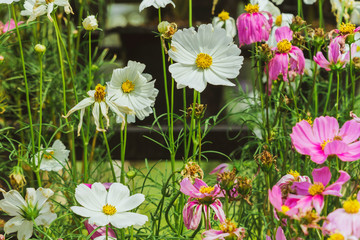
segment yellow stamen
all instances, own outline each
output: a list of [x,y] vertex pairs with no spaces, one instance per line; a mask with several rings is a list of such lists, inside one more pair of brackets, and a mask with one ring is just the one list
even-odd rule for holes
[[210,67],[212,64],[212,57],[209,55],[205,53],[199,53],[197,56],[196,60],[196,64],[198,68],[206,69]]
[[340,34],[344,35],[349,34],[353,34],[355,29],[355,24],[347,23],[342,23],[339,30],[340,32]]
[[222,12],[218,14],[218,17],[223,21],[225,21],[229,19],[229,13],[223,10]]
[[43,154],[43,158],[47,159],[48,160],[52,159],[54,154],[54,151],[48,151],[50,152],[46,152]]
[[223,233],[233,233],[236,229],[236,224],[230,221],[232,220],[228,219],[225,222],[220,225],[220,228]]
[[343,140],[341,136],[335,136],[333,140],[333,141],[337,140],[342,141]]
[[360,209],[360,205],[359,200],[358,202],[355,198],[354,200],[348,200],[343,203],[343,207],[346,212],[348,213],[355,214],[353,213],[358,213]]
[[114,215],[117,211],[115,207],[111,205],[107,204],[104,206],[103,207],[103,213],[105,213],[107,215]]
[[249,3],[249,5],[248,3],[245,7],[245,11],[251,14],[259,12],[259,5],[257,4],[253,5]]
[[291,170],[287,173],[290,174],[294,177],[295,181],[297,181],[299,176],[300,176],[299,171],[298,173],[295,169],[295,171]]
[[95,93],[94,95],[95,101],[100,102],[104,101],[106,93],[105,88],[106,90],[106,87],[101,85],[102,84],[97,84],[97,86],[95,88]]
[[308,190],[309,193],[313,196],[320,194],[325,190],[325,188],[323,184],[319,182],[317,182],[313,184]]
[[330,235],[329,240],[344,240],[345,239],[343,235],[339,233],[335,233],[335,234]]
[[281,26],[282,22],[282,16],[280,13],[280,15],[276,17],[275,24],[277,26]]
[[324,149],[328,143],[333,142],[330,140],[326,140],[325,142],[325,139],[321,145],[320,143],[320,145],[322,149],[323,151]]
[[214,187],[208,186],[209,187],[201,186],[199,190],[200,193],[207,193],[210,194],[213,190],[214,192]]
[[281,53],[287,53],[291,50],[292,44],[286,39],[284,39],[279,42],[277,44],[278,51]]
[[289,211],[291,209],[287,206],[285,205],[284,204],[281,208],[282,213],[285,213]]
[[131,81],[127,80],[124,82],[123,81],[122,88],[123,92],[125,93],[129,93],[133,91],[135,86]]

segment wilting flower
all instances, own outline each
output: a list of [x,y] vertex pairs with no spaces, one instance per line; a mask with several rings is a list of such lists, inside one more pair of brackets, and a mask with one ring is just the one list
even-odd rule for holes
[[78,185],[75,191],[75,198],[82,207],[74,206],[70,208],[77,214],[83,217],[89,217],[88,222],[90,224],[95,224],[99,226],[105,226],[110,224],[117,228],[124,228],[135,225],[144,225],[148,218],[147,216],[129,211],[139,206],[145,199],[144,194],[135,194],[130,196],[129,188],[120,183],[113,183],[107,192],[104,185],[100,183],[93,183],[91,189],[87,186],[83,184]]
[[56,6],[62,6],[67,14],[73,13],[72,9],[68,0],[26,0],[24,4],[24,6],[25,10],[22,10],[20,14],[23,16],[30,16],[27,22],[33,21],[34,20],[38,17],[42,15],[47,14],[48,17],[51,22],[53,21],[51,14]]
[[238,33],[239,38],[239,42],[240,46],[257,42],[266,41],[268,40],[271,29],[272,23],[272,18],[270,13],[266,11],[260,11],[260,7],[259,5],[261,1],[251,0],[249,4],[245,6],[245,11],[248,12],[240,15],[237,20],[237,26],[239,34]]
[[278,79],[279,75],[282,75],[284,81],[288,81],[289,67],[290,65],[290,71],[295,73],[302,74],[304,73],[305,63],[305,59],[302,50],[295,46],[291,45],[291,40],[293,39],[292,35],[293,33],[289,27],[285,26],[277,29],[275,35],[278,47],[274,48],[275,54],[273,58],[270,61],[268,65],[269,77],[269,92],[271,88],[272,81]]
[[233,38],[234,37],[236,36],[236,32],[235,21],[232,17],[229,16],[229,13],[223,10],[222,12],[218,14],[218,16],[213,18],[212,25],[215,27],[224,28],[226,31],[228,36]]
[[352,235],[357,237],[356,239],[360,238],[360,229],[359,225],[360,221],[360,191],[357,195],[357,199],[351,199],[346,200],[343,204],[343,208],[337,209],[329,214],[328,213],[327,220],[324,224],[324,228],[332,233],[340,232],[344,235],[348,235],[348,236]]
[[331,179],[331,173],[328,167],[324,167],[319,169],[314,169],[312,173],[313,179],[313,183],[305,182],[294,182],[292,186],[296,191],[297,195],[290,194],[288,199],[293,199],[298,200],[296,203],[296,208],[301,209],[304,211],[313,207],[320,214],[324,206],[324,195],[331,195],[341,197],[342,195],[340,192],[342,185],[347,182],[350,178],[349,174],[341,170],[339,171],[340,175],[337,181],[331,185],[327,186]]
[[202,240],[218,240],[216,239],[224,240],[226,239],[239,240],[243,239],[245,236],[245,229],[243,228],[237,228],[236,224],[231,221],[232,220],[226,219],[225,221],[221,222],[220,229],[221,230],[217,230],[211,229],[206,231],[202,233]]
[[180,186],[180,191],[186,195],[190,196],[190,197],[184,207],[183,212],[183,217],[185,226],[189,229],[195,230],[198,226],[201,220],[202,212],[205,214],[206,224],[210,228],[210,218],[208,210],[209,207],[213,209],[215,213],[215,219],[219,219],[221,222],[225,222],[225,214],[222,208],[222,204],[218,197],[222,196],[220,187],[216,185],[213,187],[209,186],[203,181],[199,179],[195,179],[195,183],[193,185],[187,177],[181,181]]
[[17,190],[19,190],[23,188],[26,184],[26,179],[24,175],[23,170],[21,166],[14,166],[12,171],[10,175],[9,176],[10,183],[13,188]]
[[148,7],[152,6],[158,9],[159,8],[165,8],[166,5],[171,4],[172,4],[175,9],[175,4],[170,0],[143,0],[140,5],[139,8],[139,12],[140,12],[144,9]]
[[315,119],[312,126],[305,120],[299,122],[293,127],[293,131],[290,135],[293,145],[300,154],[310,155],[312,161],[319,164],[323,164],[329,155],[336,155],[343,161],[357,161],[360,157],[360,141],[357,141],[360,135],[360,124],[354,120],[347,121],[340,130],[337,120],[333,117],[326,116],[326,117],[321,116],[321,117]]
[[275,34],[277,29],[285,26],[290,27],[290,25],[292,22],[294,16],[293,14],[285,13],[281,13],[277,15],[272,15],[273,17],[273,25],[268,41],[268,45],[273,48],[277,46],[276,34]]
[[112,76],[111,80],[108,84],[108,89],[109,95],[113,96],[113,100],[115,104],[127,107],[134,110],[136,116],[132,116],[128,116],[128,122],[135,122],[135,117],[139,118],[141,120],[148,116],[153,112],[152,109],[159,91],[155,87],[155,81],[152,81],[152,76],[143,72],[145,68],[145,65],[141,63],[133,61],[129,61],[127,66],[125,68],[115,69]]
[[[313,58],[316,63],[321,67],[328,71],[332,71],[331,70],[335,71],[339,70],[344,69],[347,63],[349,63],[350,59],[350,54],[348,50],[345,54],[341,50],[341,48],[339,42],[340,39],[334,39],[330,44],[328,47],[328,60],[325,58],[322,52],[318,52],[314,58]],[[352,43],[351,52],[352,50],[351,54],[353,58],[356,51],[356,45]]]
[[106,87],[99,84],[95,88],[95,90],[91,90],[87,92],[89,97],[82,100],[67,113],[66,116],[62,116],[65,118],[69,117],[74,111],[80,110],[80,121],[78,127],[78,135],[80,135],[80,131],[82,126],[83,118],[85,112],[85,108],[89,106],[94,104],[92,112],[94,119],[97,131],[101,131],[103,132],[107,130],[100,128],[100,121],[99,117],[100,113],[104,116],[107,122],[107,129],[110,124],[110,121],[108,115],[108,107],[121,119],[123,124],[124,124],[125,119],[122,113],[133,114],[133,110],[132,110],[127,107],[118,104],[114,102],[113,96],[109,96],[109,94],[106,94]]
[[18,2],[21,0],[0,0],[0,4],[12,4],[14,2]]
[[[278,227],[275,238],[275,240],[286,240],[286,237],[282,228],[280,227]],[[266,240],[271,240],[271,237],[267,236],[266,235]]]
[[43,226],[48,227],[57,217],[57,215],[51,211],[52,207],[52,203],[47,200],[54,194],[51,189],[43,188],[38,188],[35,192],[35,188],[26,188],[26,195],[25,199],[15,190],[10,190],[9,192],[5,192],[1,189],[3,193],[4,199],[0,200],[0,208],[9,215],[14,217],[5,223],[4,230],[6,234],[17,232],[17,239],[26,240],[32,237],[33,231],[33,224],[34,220],[37,226]]
[[204,173],[200,166],[196,162],[190,161],[186,163],[183,170],[181,172],[181,176],[182,174],[183,178],[189,178],[193,183],[196,178],[200,179],[203,179],[204,175]]
[[178,63],[170,65],[169,70],[177,83],[177,88],[189,87],[201,92],[206,88],[207,83],[215,85],[236,86],[228,80],[238,76],[244,58],[240,56],[241,51],[233,42],[232,38],[228,37],[225,30],[217,27],[213,28],[211,24],[203,25],[199,27],[197,32],[192,28],[188,29],[178,30],[173,36],[171,44],[171,50],[169,50],[169,56]]
[[91,15],[87,17],[83,20],[82,24],[85,30],[90,31],[96,30],[98,27],[98,22],[94,15]]
[[[46,171],[58,171],[62,169],[66,165],[70,151],[65,149],[67,148],[65,146],[60,140],[56,140],[53,144],[51,148],[47,148],[46,150],[41,150],[40,152],[36,153],[34,159],[37,166],[40,162],[40,169]],[[41,160],[39,162],[39,158],[40,156]]]

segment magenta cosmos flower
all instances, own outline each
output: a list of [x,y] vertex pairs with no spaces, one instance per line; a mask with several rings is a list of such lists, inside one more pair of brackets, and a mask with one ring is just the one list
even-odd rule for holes
[[[347,40],[349,36],[351,39],[350,42],[352,42],[354,41],[353,37],[356,32],[358,32],[360,31],[360,27],[356,27],[355,24],[349,23],[342,23],[339,28],[332,31],[338,34],[340,34],[335,38],[341,38],[345,40]],[[351,35],[352,37],[350,37]]]
[[310,178],[307,176],[302,176],[296,171],[291,170],[287,173],[289,174],[284,175],[275,185],[279,187],[281,191],[282,195],[282,200],[284,204],[285,202],[285,201],[287,198],[288,194],[292,191],[291,187],[294,181],[295,182],[311,182]]
[[[272,17],[270,13],[262,11],[259,11],[259,5],[257,4],[257,0],[251,0],[249,4],[245,6],[245,11],[248,12],[240,15],[237,20],[237,24],[239,40],[239,45],[242,46],[246,44],[251,44],[257,42],[266,41],[269,39],[269,35],[271,30],[272,22]],[[268,16],[263,15],[267,14]]]
[[[349,51],[345,53],[341,50],[341,45],[339,41],[343,41],[342,40],[341,38],[335,38],[330,44],[328,47],[328,60],[325,58],[322,52],[318,52],[313,58],[316,63],[322,68],[323,68],[328,71],[332,70],[335,71],[343,69],[350,60],[350,53]],[[356,44],[352,44],[351,51],[351,55],[354,56],[356,52]]]
[[324,228],[331,233],[336,233],[341,234],[347,236],[353,236],[358,237],[355,239],[360,239],[360,191],[357,195],[357,199],[349,199],[343,203],[343,208],[337,209],[331,213],[327,215],[327,220],[324,224]]
[[290,73],[296,73],[302,75],[304,73],[305,63],[305,59],[302,50],[295,46],[292,46],[291,42],[293,38],[291,29],[287,26],[284,26],[277,29],[275,33],[275,37],[277,42],[277,47],[274,48],[275,54],[273,58],[270,61],[268,65],[269,77],[269,92],[271,88],[272,81],[278,79],[279,75],[282,75],[284,81],[288,81],[289,67],[290,69]]
[[327,186],[331,179],[331,173],[328,167],[324,167],[319,169],[314,169],[312,173],[313,179],[313,183],[305,182],[294,182],[292,187],[296,190],[297,195],[291,194],[289,196],[289,200],[293,199],[297,200],[296,204],[296,208],[300,209],[303,211],[313,208],[320,214],[324,206],[324,195],[331,195],[341,197],[342,195],[340,192],[342,185],[347,182],[350,178],[349,174],[344,171],[339,171],[340,175],[336,182],[328,186]]
[[[286,240],[286,237],[282,228],[280,227],[278,227],[275,238],[275,240]],[[267,236],[266,235],[266,240],[271,240],[271,237]]]
[[[269,200],[274,207],[275,210],[280,213],[284,214],[288,216],[291,216],[297,213],[298,211],[298,209],[293,207],[296,205],[296,202],[292,201],[287,201],[284,203],[283,204],[282,194],[281,190],[279,186],[276,185],[272,188],[274,189],[269,189],[268,192]],[[277,219],[278,219],[278,216],[275,215]]]
[[196,178],[193,185],[188,178],[184,178],[180,184],[180,191],[186,195],[190,196],[190,197],[184,207],[183,212],[183,217],[185,226],[189,229],[195,230],[198,226],[200,222],[202,214],[203,212],[206,220],[206,224],[210,229],[210,209],[213,209],[215,213],[215,220],[219,219],[222,223],[226,220],[224,212],[222,208],[222,204],[218,197],[222,197],[223,195],[219,186],[217,184],[213,187],[209,186],[203,181]]
[[312,161],[318,164],[323,164],[329,155],[336,155],[343,161],[357,161],[360,157],[360,141],[358,141],[360,134],[360,124],[354,120],[347,121],[339,131],[339,125],[337,121],[334,117],[324,116],[314,119],[313,127],[305,120],[301,121],[294,126],[292,134],[290,134],[291,139],[294,146],[299,153],[310,156]]
[[237,228],[235,224],[229,220],[227,219],[226,221],[222,222],[220,226],[220,230],[216,230],[212,229],[206,231],[202,233],[202,240],[224,240],[228,239],[237,240],[242,240],[245,236],[245,229],[243,228]]

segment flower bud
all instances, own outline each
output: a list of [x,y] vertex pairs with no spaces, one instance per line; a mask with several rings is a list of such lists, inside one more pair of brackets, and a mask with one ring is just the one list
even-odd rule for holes
[[170,23],[167,21],[163,21],[159,23],[158,26],[158,31],[162,34],[166,32],[168,28],[169,25],[170,27]]
[[96,30],[98,27],[98,22],[94,15],[89,15],[91,16],[86,17],[83,21],[82,23],[85,30],[90,31]]
[[130,172],[129,170],[126,174],[126,175],[128,179],[132,179],[136,176],[136,172],[132,170]]
[[36,44],[35,46],[35,50],[36,52],[41,54],[45,52],[46,51],[46,47],[44,45],[40,44]]

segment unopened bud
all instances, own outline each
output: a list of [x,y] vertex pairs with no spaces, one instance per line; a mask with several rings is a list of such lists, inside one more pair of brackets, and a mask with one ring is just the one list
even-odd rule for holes
[[128,179],[132,179],[136,176],[136,172],[132,170],[130,172],[129,170],[126,174]]
[[82,23],[85,30],[90,31],[96,30],[98,27],[98,22],[94,15],[89,15],[91,16],[86,17],[83,21]]
[[158,26],[158,31],[162,34],[166,32],[168,27],[169,25],[170,27],[170,23],[167,21],[163,21],[159,23]]
[[36,44],[35,47],[35,51],[38,53],[44,53],[46,51],[46,47],[44,45],[40,44]]

